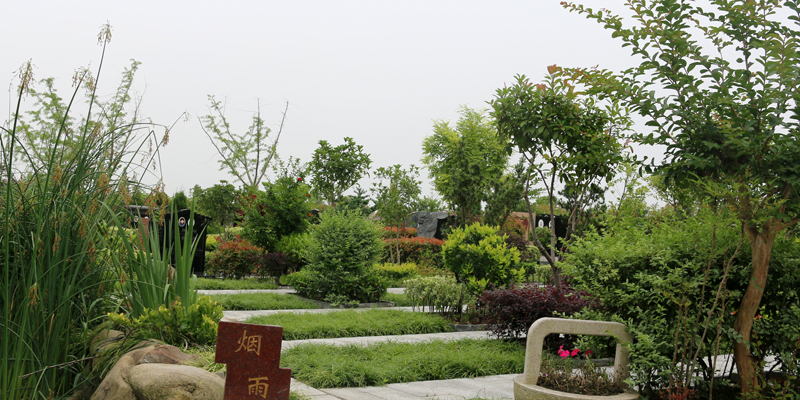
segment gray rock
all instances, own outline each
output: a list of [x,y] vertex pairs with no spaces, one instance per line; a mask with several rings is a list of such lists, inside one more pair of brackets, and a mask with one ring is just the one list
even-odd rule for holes
[[199,368],[183,365],[161,364],[140,364],[130,369],[128,373],[128,382],[138,400],[219,400],[223,399],[225,381],[217,375]]
[[420,211],[415,213],[417,221],[417,237],[434,238],[441,238],[441,233],[439,230],[440,224],[448,218],[448,213],[445,211],[432,212]]

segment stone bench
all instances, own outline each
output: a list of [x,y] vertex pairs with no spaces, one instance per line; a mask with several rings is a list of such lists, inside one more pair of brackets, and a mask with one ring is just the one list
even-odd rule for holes
[[567,393],[536,386],[540,373],[543,344],[545,337],[550,334],[586,335],[601,336],[614,336],[617,340],[614,368],[614,373],[621,379],[627,379],[629,372],[629,363],[628,350],[622,343],[629,343],[633,341],[624,324],[613,322],[563,319],[559,318],[541,318],[532,324],[527,336],[525,362],[523,374],[514,378],[514,386],[515,400],[573,399],[598,399],[629,400],[638,399],[638,393],[630,391],[618,395],[606,396],[591,396]]

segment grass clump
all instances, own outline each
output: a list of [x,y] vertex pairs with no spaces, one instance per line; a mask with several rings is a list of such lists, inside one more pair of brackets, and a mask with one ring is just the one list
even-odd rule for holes
[[225,279],[227,280],[218,279],[198,278],[196,284],[196,289],[201,290],[253,290],[257,289],[268,290],[273,290],[278,288],[278,285],[270,282],[261,282],[256,279],[250,278],[238,279]]
[[364,347],[355,345],[343,346],[304,344],[288,350],[282,354],[282,367],[291,368],[294,378],[316,388],[381,386],[392,383],[466,378],[523,372],[525,347],[518,343],[494,340],[475,340],[467,339],[457,341],[434,341],[422,343],[404,343],[386,342]]
[[222,306],[224,310],[279,310],[302,309],[316,309],[320,308],[317,303],[289,294],[267,293],[237,293],[235,294],[230,294],[210,295],[211,298]]
[[366,311],[349,310],[337,311],[320,314],[301,314],[283,313],[266,316],[257,316],[246,319],[246,323],[266,325],[278,325],[283,327],[283,340],[290,340],[368,336],[400,335],[448,332],[453,330],[451,324],[441,317],[420,313],[415,313],[396,310],[376,309],[364,310]]

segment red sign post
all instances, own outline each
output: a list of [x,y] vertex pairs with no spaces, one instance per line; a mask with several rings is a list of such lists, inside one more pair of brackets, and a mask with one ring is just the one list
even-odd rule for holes
[[219,322],[215,362],[227,364],[227,371],[224,395],[224,400],[255,399],[288,400],[290,384],[291,369],[279,368],[283,327],[277,326],[259,325],[225,322]]

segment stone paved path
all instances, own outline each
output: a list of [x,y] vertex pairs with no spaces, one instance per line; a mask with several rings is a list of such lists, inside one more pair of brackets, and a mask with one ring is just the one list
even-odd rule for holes
[[[478,397],[493,400],[513,400],[513,378],[517,374],[511,374],[476,378],[429,381],[393,384],[377,387],[316,389],[296,380],[291,379],[291,390],[304,395],[314,400],[445,400],[460,400]],[[365,345],[384,341],[407,342],[421,342],[434,340],[489,339],[489,331],[472,331],[429,334],[322,339],[283,341],[282,351],[303,343],[325,343],[344,346],[352,344]],[[268,315],[283,312],[306,313],[320,313],[341,311],[341,309],[314,309],[310,310],[271,310],[249,311],[224,311],[223,321],[242,322],[251,316],[260,315]],[[276,290],[197,291],[204,294],[256,293],[260,292],[283,293],[293,293],[285,288]],[[412,307],[394,307],[406,311],[412,311]],[[395,289],[393,293],[402,293],[402,289]]]

